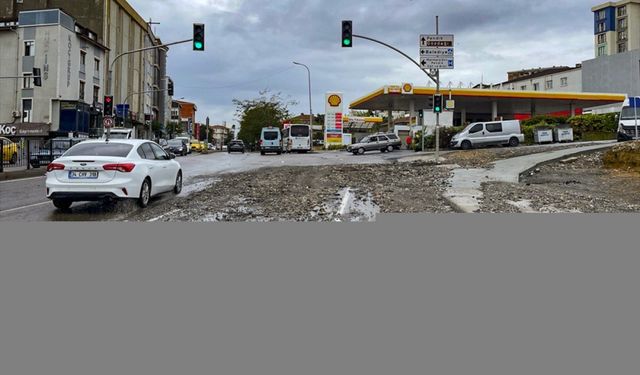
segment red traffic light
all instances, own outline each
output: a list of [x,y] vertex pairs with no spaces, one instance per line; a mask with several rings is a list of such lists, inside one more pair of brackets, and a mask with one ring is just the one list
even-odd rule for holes
[[105,103],[111,103],[112,101],[112,97],[105,97]]

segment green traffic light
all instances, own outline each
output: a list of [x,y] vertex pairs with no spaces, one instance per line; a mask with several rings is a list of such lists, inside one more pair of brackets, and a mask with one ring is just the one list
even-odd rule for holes
[[349,39],[344,39],[343,41],[343,45],[347,46],[351,45],[351,40]]
[[203,48],[203,43],[201,42],[195,42],[194,45],[195,48],[199,50]]

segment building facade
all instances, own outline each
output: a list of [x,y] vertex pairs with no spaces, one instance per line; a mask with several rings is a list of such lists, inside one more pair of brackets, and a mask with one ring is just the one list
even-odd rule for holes
[[[0,56],[0,77],[24,77],[20,79],[2,79],[3,83],[0,87],[0,123],[48,124],[52,136],[66,136],[72,133],[82,136],[98,136],[102,124],[101,103],[105,88],[104,71],[105,56],[107,48],[98,42],[97,34],[81,25],[68,14],[58,9],[20,12],[16,21],[0,23],[0,44],[3,52]],[[34,86],[33,68],[41,68],[41,87]]]
[[137,126],[139,137],[150,137],[147,129],[152,121],[158,121],[164,125],[167,119],[166,114],[169,101],[167,97],[166,66],[167,49],[163,48],[140,53],[127,54],[113,63],[112,82],[110,79],[109,68],[116,57],[126,51],[160,45],[161,41],[154,35],[150,26],[126,0],[0,0],[0,22],[17,21],[20,12],[35,10],[42,10],[60,8],[80,24],[95,32],[98,43],[106,47],[100,79],[104,84],[104,94],[112,93],[116,104],[125,103],[129,105],[129,117],[124,123],[128,126]]
[[186,133],[192,136],[195,136],[197,105],[194,103],[178,100],[174,100],[172,106],[174,114],[177,110],[179,122],[183,127]]
[[591,9],[594,14],[594,33],[595,57],[608,56],[633,50],[640,49],[640,0],[624,0],[615,2],[608,2],[595,6]]
[[489,86],[494,89],[529,91],[568,92],[583,92],[582,68],[582,64],[578,64],[574,67],[557,67],[530,69],[517,72],[508,72],[509,80],[496,85]]

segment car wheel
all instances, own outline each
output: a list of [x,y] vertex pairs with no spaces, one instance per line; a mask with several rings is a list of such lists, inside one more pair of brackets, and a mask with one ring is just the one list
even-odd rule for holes
[[472,145],[470,141],[466,141],[466,140],[462,142],[461,147],[464,150],[468,150],[472,148]]
[[390,153],[394,151],[394,147],[391,145],[390,144],[387,148],[387,152],[391,152]]
[[515,147],[519,146],[520,141],[516,138],[514,137],[509,140],[509,146],[511,147]]
[[175,185],[173,190],[174,194],[178,195],[181,193],[183,186],[183,181],[182,172],[180,171],[177,176],[176,179]]
[[151,194],[151,183],[149,178],[146,178],[143,182],[140,192],[140,195],[138,201],[138,205],[142,208],[146,208],[148,205],[150,200]]
[[360,155],[364,155],[366,150],[363,148],[359,148],[357,152]]
[[72,203],[72,202],[68,200],[58,199],[53,199],[53,205],[57,208],[61,210],[67,210],[71,207]]

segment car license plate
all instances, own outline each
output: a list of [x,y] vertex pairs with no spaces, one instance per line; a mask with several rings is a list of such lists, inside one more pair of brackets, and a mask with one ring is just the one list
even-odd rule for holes
[[69,178],[72,179],[97,179],[98,177],[98,172],[96,171],[70,171],[69,174]]

